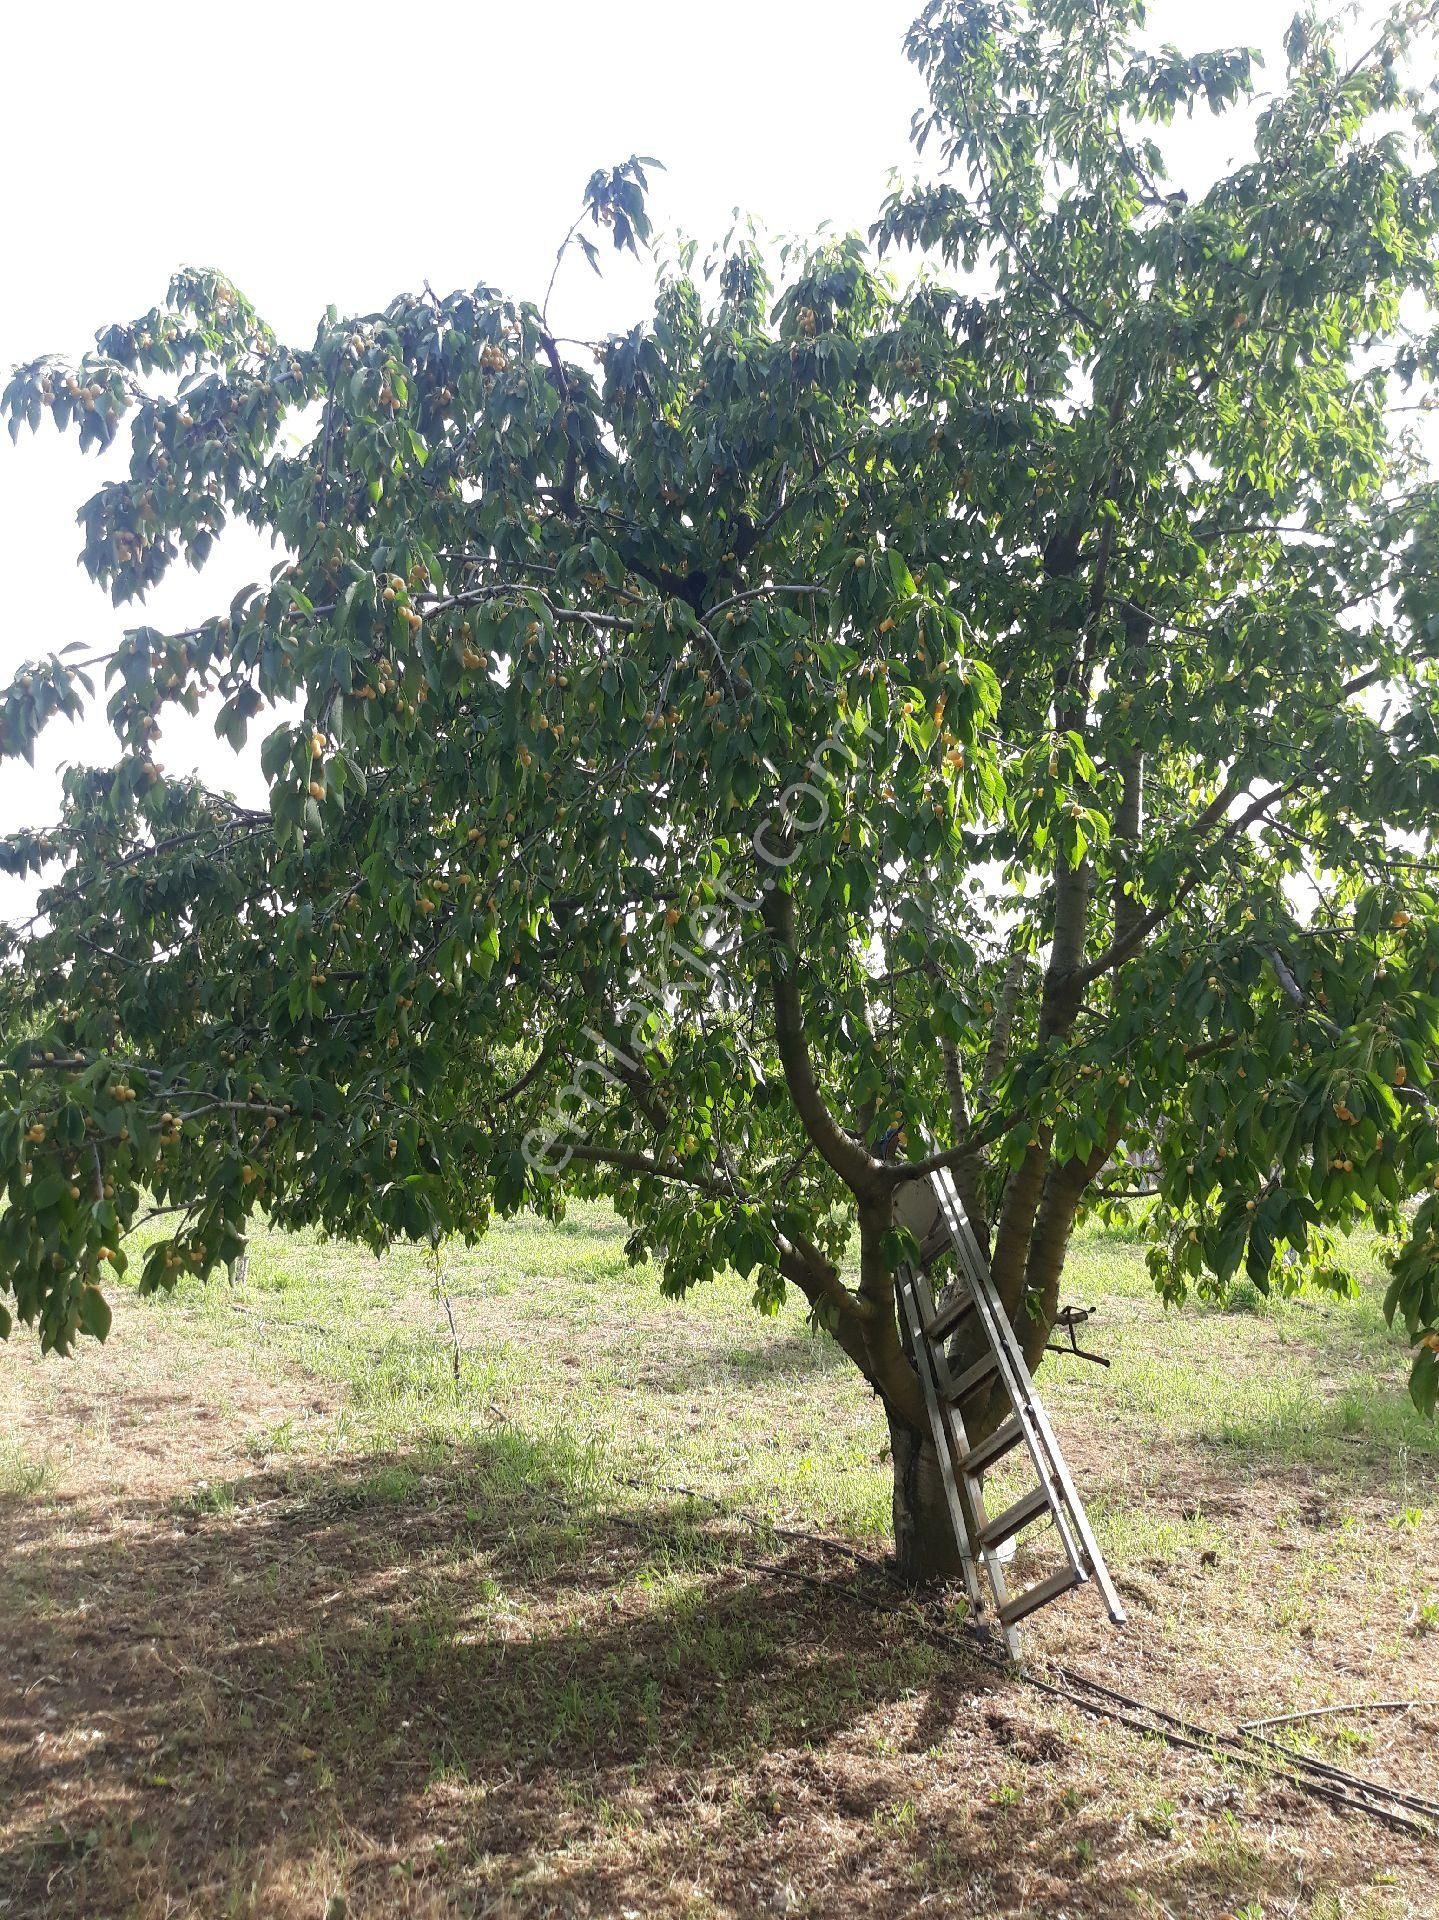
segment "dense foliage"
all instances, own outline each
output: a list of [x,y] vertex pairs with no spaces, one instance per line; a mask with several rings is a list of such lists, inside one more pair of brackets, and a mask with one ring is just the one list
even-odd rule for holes
[[[893,1190],[927,1163],[953,1166],[1030,1353],[1042,1351],[1077,1210],[1135,1190],[1154,1200],[1153,1271],[1163,1290],[1341,1284],[1331,1237],[1368,1220],[1393,1238],[1392,1307],[1415,1344],[1414,1395],[1432,1409],[1439,1386],[1439,1134],[1429,1089],[1439,1031],[1434,815],[1439,792],[1439,496],[1412,431],[1434,389],[1435,101],[1409,85],[1434,9],[1407,5],[1353,58],[1319,22],[1295,22],[1281,90],[1254,106],[1248,54],[1183,55],[1145,40],[1139,0],[935,0],[910,33],[933,100],[920,133],[931,176],[890,200],[874,232],[785,256],[778,288],[749,244],[664,272],[652,322],[576,357],[537,306],[488,289],[410,297],[285,345],[219,273],[182,272],[161,308],[102,333],[82,363],[22,366],[3,397],[13,432],[46,416],[98,448],[129,427],[130,466],[83,508],[84,564],[117,603],[139,598],[182,559],[199,567],[232,520],[278,537],[274,575],[188,633],[137,626],[112,658],[60,639],[0,696],[4,752],[107,688],[119,765],[69,773],[62,821],[3,843],[9,870],[43,875],[37,919],[13,935],[6,989],[22,1040],[0,1082],[0,1284],[52,1348],[107,1327],[101,1282],[150,1208],[173,1210],[143,1266],[147,1289],[233,1258],[253,1210],[369,1240],[479,1233],[492,1212],[608,1192],[678,1292],[730,1265],[752,1276],[761,1305],[796,1284],[903,1423],[921,1419],[895,1321]],[[233,748],[258,737],[272,804],[259,814],[159,765],[164,711],[210,701]],[[1253,155],[1191,196],[1165,176],[1166,127],[1194,110],[1253,114]],[[621,245],[645,242],[645,162],[594,177],[586,210]],[[928,265],[902,286],[879,256],[918,246]],[[858,1282],[839,1268],[857,1230]]]

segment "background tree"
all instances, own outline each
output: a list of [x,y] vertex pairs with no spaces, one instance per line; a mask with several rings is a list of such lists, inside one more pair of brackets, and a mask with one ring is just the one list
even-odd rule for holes
[[[5,752],[107,687],[120,764],[68,774],[59,826],[4,842],[7,867],[45,875],[37,917],[11,940],[12,1051],[0,1124],[0,1280],[49,1348],[108,1326],[100,1280],[142,1218],[168,1215],[140,1279],[147,1290],[234,1257],[251,1211],[368,1240],[479,1234],[493,1212],[609,1194],[674,1293],[738,1267],[764,1308],[793,1284],[885,1402],[895,1443],[897,1541],[912,1573],[951,1560],[919,1394],[896,1324],[894,1194],[927,1168],[953,1168],[1031,1360],[1043,1353],[1075,1217],[1136,1185],[1154,1198],[1152,1268],[1164,1292],[1343,1284],[1332,1236],[1367,1219],[1393,1238],[1390,1305],[1415,1343],[1414,1396],[1432,1409],[1439,1384],[1438,1137],[1428,1087],[1439,1026],[1439,912],[1433,887],[1439,504],[1410,427],[1432,390],[1436,209],[1433,100],[1406,86],[1411,44],[1435,10],[1407,5],[1350,61],[1318,21],[1295,23],[1285,86],[1255,113],[1253,157],[1191,199],[1165,178],[1164,130],[1176,113],[1246,106],[1251,57],[1148,48],[1134,0],[939,1],[913,27],[941,174],[888,203],[876,240],[928,248],[933,267],[900,292],[856,238],[784,254],[778,292],[747,243],[663,272],[653,322],[575,358],[540,308],[485,288],[322,323],[311,347],[284,346],[220,274],[181,273],[162,308],[99,334],[94,355],[21,367],[3,397],[13,433],[44,416],[103,447],[130,421],[130,469],[83,508],[84,564],[122,603],[242,520],[276,536],[272,579],[188,633],[135,628],[111,659],[71,642],[25,668],[0,701]],[[164,709],[212,698],[233,747],[262,721],[267,813],[161,771],[155,757]],[[621,246],[647,240],[642,160],[592,179],[586,213]]]

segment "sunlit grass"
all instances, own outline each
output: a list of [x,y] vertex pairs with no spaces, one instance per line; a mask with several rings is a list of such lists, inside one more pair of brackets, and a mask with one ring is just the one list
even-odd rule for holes
[[[424,1250],[372,1254],[316,1237],[257,1231],[244,1284],[194,1284],[118,1314],[111,1349],[36,1366],[12,1384],[47,1416],[0,1447],[0,1494],[42,1491],[42,1519],[73,1510],[90,1540],[12,1557],[11,1609],[89,1634],[89,1593],[124,1591],[141,1639],[190,1594],[191,1675],[215,1671],[192,1752],[225,1754],[211,1787],[231,1797],[238,1764],[261,1781],[303,1779],[316,1807],[342,1783],[368,1779],[389,1820],[394,1779],[477,1822],[517,1772],[553,1782],[547,1820],[578,1811],[601,1847],[646,1829],[627,1796],[651,1778],[729,1780],[759,1835],[775,1818],[760,1775],[774,1759],[842,1748],[844,1777],[872,1750],[885,1781],[857,1816],[887,1849],[922,1840],[925,1780],[966,1781],[998,1859],[1008,1860],[1050,1777],[970,1709],[924,1718],[964,1671],[958,1651],[917,1638],[907,1618],[833,1596],[847,1582],[891,1594],[847,1557],[801,1545],[788,1530],[885,1551],[890,1537],[888,1435],[879,1404],[794,1297],[766,1320],[733,1275],[667,1302],[652,1266],[628,1264],[622,1225],[602,1206],[578,1206],[561,1226],[528,1219],[500,1225],[479,1247],[445,1249],[439,1277]],[[1333,1698],[1415,1693],[1438,1633],[1436,1438],[1403,1399],[1404,1347],[1383,1324],[1371,1247],[1356,1242],[1357,1295],[1164,1310],[1149,1285],[1142,1239],[1088,1232],[1077,1245],[1064,1296],[1096,1307],[1083,1341],[1111,1355],[1111,1370],[1055,1359],[1040,1383],[1130,1614],[1130,1630],[1111,1635],[1091,1594],[1035,1617],[1025,1644],[1217,1724]],[[1191,1880],[1215,1911],[1243,1912],[1254,1889],[1254,1829],[1198,1815],[1179,1779],[1103,1747],[1081,1715],[1059,1719],[1056,1830],[1100,1818],[1171,1854],[1156,1884],[1178,1911]],[[1314,1750],[1348,1764],[1375,1760],[1379,1737],[1362,1721],[1320,1723]],[[985,1493],[993,1511],[1030,1484],[1028,1462],[1012,1454]],[[1022,1541],[1017,1577],[1039,1578],[1053,1539]],[[1076,1873],[1105,1858],[1099,1828],[1073,1837]],[[1344,1650],[1325,1680],[1316,1649]],[[94,1505],[70,1508],[76,1477]]]
[[[1113,1361],[1105,1383],[1116,1409],[1179,1440],[1208,1444],[1236,1456],[1341,1469],[1347,1464],[1439,1457],[1439,1429],[1420,1415],[1407,1396],[1407,1348],[1382,1317],[1383,1280],[1371,1236],[1356,1237],[1346,1248],[1357,1287],[1350,1299],[1312,1292],[1280,1299],[1243,1284],[1225,1307],[1198,1301],[1167,1311],[1157,1300],[1145,1267],[1142,1243],[1094,1233],[1077,1241],[1067,1277],[1071,1297],[1099,1307],[1098,1317],[1088,1331]],[[1060,1362],[1066,1381],[1072,1383],[1075,1363]],[[1054,1371],[1045,1376],[1046,1392],[1053,1392]]]
[[43,1490],[53,1477],[50,1463],[29,1454],[18,1439],[0,1437],[0,1498],[29,1499]]
[[[654,1268],[628,1262],[624,1227],[604,1205],[578,1203],[559,1225],[530,1217],[499,1224],[477,1247],[444,1249],[438,1278],[428,1251],[399,1247],[383,1257],[314,1236],[256,1232],[244,1286],[187,1284],[155,1310],[194,1318],[208,1338],[241,1345],[259,1362],[301,1368],[343,1390],[326,1442],[338,1451],[434,1460],[458,1448],[483,1448],[488,1471],[502,1470],[508,1448],[520,1475],[534,1472],[537,1449],[553,1482],[580,1506],[626,1499],[636,1488],[690,1490],[725,1507],[886,1545],[891,1492],[887,1432],[879,1405],[793,1295],[773,1319],[756,1314],[746,1282],[723,1276],[678,1303],[662,1298]],[[1433,1504],[1439,1437],[1406,1400],[1403,1346],[1384,1324],[1371,1244],[1355,1242],[1356,1296],[1269,1300],[1249,1289],[1233,1306],[1164,1310],[1145,1271],[1142,1237],[1093,1229],[1074,1248],[1065,1295],[1097,1308],[1085,1337],[1112,1357],[1108,1373],[1062,1358],[1042,1370],[1042,1388],[1059,1424],[1100,1413],[1113,1430],[1114,1471],[1090,1480],[1096,1521],[1107,1549],[1121,1561],[1152,1562],[1204,1550],[1206,1522],[1152,1513],[1144,1501],[1146,1435],[1208,1450],[1221,1468],[1265,1463],[1382,1475],[1422,1508]],[[403,1468],[375,1468],[374,1501],[404,1501]],[[452,1341],[441,1285],[459,1333]]]

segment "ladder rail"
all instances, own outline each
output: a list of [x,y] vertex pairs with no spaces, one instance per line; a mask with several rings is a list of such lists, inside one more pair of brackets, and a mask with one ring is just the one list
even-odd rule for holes
[[[1128,1618],[1052,1428],[1034,1388],[1032,1377],[1017,1342],[1007,1342],[1005,1358],[1012,1368],[1028,1414],[1038,1432],[1086,1558],[1111,1620],[1116,1624],[1125,1624]],[[989,1334],[989,1309],[1004,1311],[992,1297],[992,1283],[948,1169],[941,1169],[931,1178],[951,1235],[970,1270],[967,1274]]]
[[[974,1530],[968,1545],[983,1566],[994,1598],[996,1618],[1007,1653],[1013,1661],[1020,1658],[1020,1646],[1004,1564],[997,1551],[998,1542],[990,1542],[984,1538],[990,1523],[983,1496],[982,1473],[967,1471],[965,1464],[972,1450],[957,1400],[937,1394],[945,1427],[957,1444],[960,1477],[968,1504],[968,1516]],[[911,1268],[913,1302],[923,1327],[934,1321],[934,1303],[927,1276],[919,1269]],[[933,1340],[925,1339],[925,1351],[933,1372],[935,1359],[948,1373],[942,1356]]]
[[899,1291],[911,1335],[915,1359],[935,1441],[943,1487],[960,1554],[967,1596],[976,1613],[982,1610],[983,1598],[977,1574],[969,1520],[965,1513],[955,1473],[948,1426],[932,1364],[932,1355],[923,1332],[923,1304],[918,1293],[919,1273],[907,1263],[899,1269]]
[[1057,1443],[1037,1407],[1034,1389],[984,1265],[983,1257],[953,1192],[946,1191],[947,1179],[942,1172],[932,1178],[948,1228],[965,1268],[988,1343],[997,1361],[1007,1396],[1020,1422],[1035,1472],[1048,1497],[1048,1504],[1067,1560],[1081,1580],[1088,1577],[1085,1549],[1078,1528],[1071,1526],[1078,1497],[1056,1466]]
[[1112,1618],[1122,1624],[1124,1614],[1056,1437],[1034,1387],[1034,1383],[996,1295],[975,1236],[949,1180],[943,1173],[934,1177],[944,1213],[980,1305],[987,1333],[1003,1352],[1007,1386],[1026,1435],[1038,1475],[1056,1488],[1056,1523],[1069,1558],[1082,1579],[1093,1571]]
[[[943,1496],[958,1547],[966,1592],[976,1617],[988,1612],[987,1582],[1004,1647],[1012,1659],[1019,1660],[1019,1622],[1093,1576],[1114,1622],[1124,1622],[1124,1610],[1006,1312],[950,1174],[942,1168],[928,1179],[937,1218],[924,1245],[932,1245],[937,1228],[956,1254],[958,1284],[965,1290],[937,1312],[925,1259],[902,1262],[896,1272],[897,1292],[936,1450]],[[1046,1515],[1052,1521],[1064,1556],[1055,1571],[1012,1594],[1000,1552],[1021,1531]],[[1037,1484],[992,1517],[984,1501],[984,1475],[1023,1439]],[[972,1446],[962,1411],[962,1402],[986,1382],[1008,1402],[1009,1411],[992,1433]],[[955,1375],[944,1342],[973,1310],[982,1344],[981,1357]]]

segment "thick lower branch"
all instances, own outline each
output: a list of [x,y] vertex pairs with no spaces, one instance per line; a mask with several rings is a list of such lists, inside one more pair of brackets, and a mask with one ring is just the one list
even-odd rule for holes
[[856,1194],[872,1193],[885,1169],[834,1120],[816,1080],[804,1034],[804,1017],[798,982],[799,966],[792,896],[767,877],[768,892],[763,894],[762,915],[769,938],[769,965],[777,1044],[789,1091],[806,1132],[826,1161]]
[[886,1260],[884,1246],[890,1225],[888,1197],[878,1202],[862,1203],[859,1210],[860,1246],[860,1298],[871,1311],[863,1327],[867,1361],[866,1376],[885,1400],[888,1411],[921,1434],[928,1430],[927,1412],[917,1374],[902,1344],[899,1328],[893,1271]]
[[1074,1222],[1083,1196],[1109,1159],[1118,1136],[1118,1125],[1111,1122],[1104,1141],[1087,1157],[1078,1157],[1050,1168],[1036,1215],[1026,1267],[1022,1313],[1012,1314],[1028,1365],[1037,1366],[1058,1313],[1060,1284]]
[[865,1338],[866,1314],[839,1278],[837,1270],[813,1249],[803,1249],[780,1238],[780,1270],[786,1280],[797,1288],[813,1308],[820,1312],[838,1345],[865,1378],[879,1390],[872,1374]]
[[[1053,936],[1039,1013],[1038,1040],[1041,1047],[1068,1034],[1082,1001],[1076,974],[1084,952],[1092,870],[1086,860],[1072,866],[1062,856],[1056,863]],[[1048,1162],[1051,1128],[1038,1123],[1025,1157],[1006,1183],[995,1239],[992,1267],[996,1287],[1007,1312],[1014,1318],[1023,1295],[1025,1271]]]

